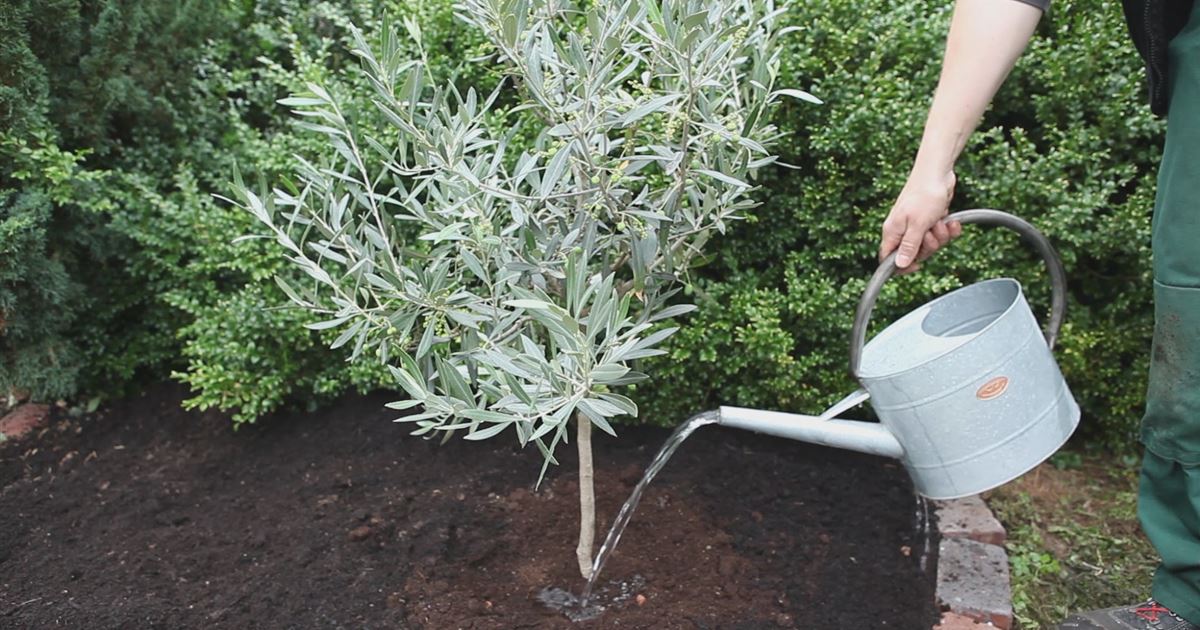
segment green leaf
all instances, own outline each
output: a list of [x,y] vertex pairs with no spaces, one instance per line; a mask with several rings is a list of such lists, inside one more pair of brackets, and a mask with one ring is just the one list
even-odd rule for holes
[[680,304],[667,307],[653,314],[648,321],[652,322],[679,316],[696,310],[698,307],[693,304]]
[[667,354],[667,350],[657,349],[641,349],[637,350],[634,350],[621,354],[621,360],[631,361],[637,359],[659,356]]
[[464,380],[456,367],[443,358],[439,356],[436,358],[437,370],[440,382],[447,394],[459,400],[470,404],[474,404],[475,398],[465,380]]
[[275,282],[290,300],[299,305],[307,307],[311,306],[310,302],[301,298],[299,295],[283,277],[279,275],[275,275],[274,278]]
[[403,23],[411,38],[419,44],[422,42],[422,34],[419,22],[406,15],[403,19]]
[[346,316],[320,322],[305,324],[305,327],[311,330],[323,330],[333,328],[339,326],[352,318],[350,316]]
[[341,333],[330,346],[331,349],[336,349],[341,347],[362,330],[367,321],[357,321]]
[[644,349],[652,347],[656,345],[679,330],[678,326],[669,328],[661,329],[641,339],[635,344],[634,349]]
[[579,401],[578,408],[589,421],[605,432],[616,437],[616,433],[604,416],[597,409],[596,400],[584,399]]
[[478,429],[464,436],[464,439],[473,441],[484,440],[495,436],[504,431],[512,422],[506,422],[504,423],[496,424],[482,429]]
[[600,398],[591,398],[583,400],[592,410],[604,417],[614,417],[622,414],[623,412],[620,408]]
[[528,392],[514,376],[510,373],[504,372],[502,377],[511,392],[522,402],[530,406],[534,406],[534,399],[530,396]]
[[518,27],[516,15],[510,13],[503,16],[502,21],[502,30],[503,40],[509,47],[515,47],[517,43]]
[[700,26],[705,25],[708,21],[709,13],[706,9],[697,13],[691,15],[684,19],[683,24],[684,28],[690,30]]
[[532,299],[516,299],[503,302],[507,306],[517,308],[537,310],[548,310],[552,309],[554,305],[544,301]]
[[415,356],[418,358],[425,357],[431,348],[434,340],[434,331],[435,325],[431,318],[427,318],[425,322],[425,328],[417,348]]
[[[638,383],[648,380],[649,376],[644,373],[635,371],[631,371],[624,376],[608,384],[611,386],[628,385]],[[655,351],[661,354],[665,354],[661,351]]]
[[325,105],[327,102],[317,98],[307,97],[293,96],[277,100],[277,103],[286,107],[306,107]]
[[544,198],[550,195],[562,177],[565,171],[574,146],[574,141],[560,148],[556,153],[542,175],[542,179],[539,192],[540,196]]
[[804,101],[816,104],[823,104],[823,101],[809,93],[798,89],[784,88],[786,89],[779,89],[772,93],[772,95],[783,95],[792,97]]
[[638,406],[629,398],[619,394],[605,392],[598,394],[600,398],[621,410],[621,412],[632,417],[638,417]]
[[694,169],[694,172],[708,176],[730,185],[741,188],[749,188],[750,184],[729,175],[720,172],[707,169]]
[[544,422],[527,438],[531,441],[536,441],[551,431],[556,429],[559,425],[547,422]]
[[620,378],[630,371],[630,368],[619,364],[606,364],[595,367],[591,372],[592,380],[599,383],[606,383]]
[[485,409],[472,408],[462,411],[460,415],[478,421],[496,423],[510,423],[518,420],[513,415]]
[[387,367],[397,382],[413,399],[424,401],[427,395],[425,388],[418,384],[417,380],[405,370],[392,366]]
[[460,256],[462,261],[472,273],[480,280],[484,282],[489,282],[489,277],[480,260],[468,247],[462,247],[459,251]]
[[621,118],[621,122],[622,126],[629,126],[650,114],[660,111],[670,104],[682,97],[682,94],[669,94],[653,98],[632,109]]

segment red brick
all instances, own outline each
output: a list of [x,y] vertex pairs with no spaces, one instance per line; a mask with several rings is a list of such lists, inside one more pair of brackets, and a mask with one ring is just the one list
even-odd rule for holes
[[49,409],[47,405],[27,403],[17,407],[0,420],[0,433],[8,439],[19,439],[35,429],[45,426]]
[[1013,618],[1011,589],[1007,554],[1002,547],[981,543],[964,538],[944,538],[939,545],[938,570],[936,591],[939,604],[946,610],[1008,630],[1012,625]]
[[986,544],[1003,545],[1006,539],[1006,532],[1003,526],[995,517],[986,504],[978,495],[958,499],[935,502],[939,533],[944,538],[965,538]]

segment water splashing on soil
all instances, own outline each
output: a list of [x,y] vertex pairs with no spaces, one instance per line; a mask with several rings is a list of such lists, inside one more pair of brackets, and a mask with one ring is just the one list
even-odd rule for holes
[[586,607],[598,578],[609,556],[618,543],[634,512],[646,488],[682,443],[699,427],[718,423],[720,419],[720,411],[713,410],[697,414],[681,425],[673,432],[646,470],[641,479],[619,512],[608,535],[597,553],[592,565],[590,578],[579,599],[582,606]]
[[588,602],[584,602],[581,597],[561,588],[546,588],[539,593],[538,598],[547,607],[560,612],[573,621],[578,622],[594,619],[607,609],[625,603],[645,586],[645,579],[639,574],[628,580],[611,581],[601,587],[590,596]]
[[577,596],[561,588],[546,588],[537,597],[545,605],[564,614],[573,621],[583,621],[593,619],[601,614],[608,607],[628,600],[645,582],[641,576],[635,576],[631,581],[612,581],[595,592],[598,578],[608,558],[618,543],[632,516],[646,488],[683,442],[699,427],[719,423],[720,411],[713,410],[697,414],[679,426],[667,439],[618,513],[610,530],[593,561],[589,580],[581,595]]

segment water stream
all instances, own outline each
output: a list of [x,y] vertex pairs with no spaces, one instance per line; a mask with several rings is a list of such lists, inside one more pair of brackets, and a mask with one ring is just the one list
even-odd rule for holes
[[677,428],[668,439],[649,466],[630,496],[620,510],[607,536],[596,555],[593,562],[590,578],[580,597],[580,605],[586,607],[604,565],[618,543],[634,512],[646,488],[682,443],[699,427],[719,422],[720,417],[719,412],[714,410],[700,413],[694,416]]
[[[604,565],[618,543],[631,518],[646,488],[683,442],[700,426],[719,423],[720,411],[713,410],[697,414],[676,428],[645,471],[642,478],[620,510],[608,534],[593,561],[590,578],[581,595],[577,596],[561,588],[546,588],[539,595],[539,600],[548,607],[560,611],[573,621],[582,621],[597,618],[607,606],[624,602],[645,583],[642,577],[635,575],[631,581],[612,582],[596,590],[598,579]],[[588,604],[594,596],[601,602]]]
[[933,536],[929,502],[926,498],[914,492],[916,503],[916,530],[922,542],[922,547],[919,558],[919,567],[922,572],[926,572],[929,558],[932,550],[932,540]]
[[[607,560],[620,540],[634,513],[646,488],[683,442],[699,427],[720,422],[720,411],[714,410],[697,414],[676,428],[647,468],[642,477],[618,513],[608,534],[593,560],[590,577],[580,596],[560,588],[546,588],[538,597],[547,606],[562,612],[575,622],[592,619],[600,615],[607,606],[627,600],[642,583],[642,577],[636,576],[629,582],[613,582],[597,589],[598,579]],[[829,419],[865,401],[867,397],[865,391],[859,389],[828,409],[820,418]],[[917,515],[918,529],[924,530],[929,524],[928,506],[918,497]],[[929,552],[928,536],[926,531],[925,548],[921,560],[923,564]],[[591,602],[594,596],[599,602]]]

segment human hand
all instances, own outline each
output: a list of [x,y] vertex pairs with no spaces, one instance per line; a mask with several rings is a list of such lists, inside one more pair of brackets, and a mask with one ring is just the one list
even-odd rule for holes
[[923,176],[916,173],[910,176],[882,227],[879,257],[883,261],[892,251],[897,251],[896,266],[901,274],[916,271],[921,263],[955,238],[961,235],[961,225],[958,221],[943,222],[953,195],[956,179],[953,171],[940,176]]

